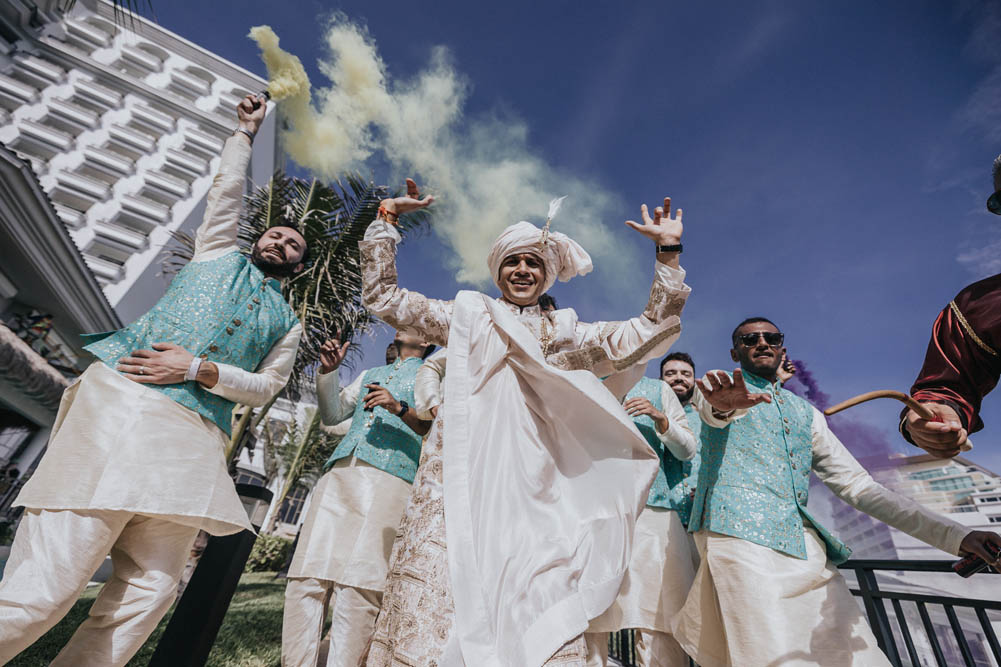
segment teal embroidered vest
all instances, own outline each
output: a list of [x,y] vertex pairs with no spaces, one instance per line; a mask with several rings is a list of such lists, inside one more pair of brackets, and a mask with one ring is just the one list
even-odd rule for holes
[[420,358],[407,358],[386,366],[371,369],[365,373],[349,431],[341,441],[326,463],[325,469],[329,469],[337,460],[353,454],[358,458],[409,483],[413,482],[420,456],[422,438],[409,428],[400,418],[379,406],[369,412],[364,411],[364,399],[369,390],[364,388],[365,384],[378,383],[388,390],[399,401],[406,401],[409,405],[414,406],[414,384],[417,371],[423,363]]
[[813,410],[809,403],[781,387],[745,371],[744,376],[750,390],[772,395],[772,402],[753,406],[744,417],[733,421],[726,428],[715,428],[704,423],[701,430],[701,464],[689,530],[693,532],[703,529],[744,539],[802,559],[806,558],[803,523],[812,525],[825,542],[828,558],[837,565],[847,559],[852,552],[847,546],[821,526],[808,512],[809,478],[812,466],[812,432]]
[[[640,432],[659,456],[661,464],[647,498],[647,505],[682,512],[685,505],[685,493],[680,485],[684,477],[684,463],[673,456],[666,448],[658,436],[653,418],[642,414],[633,419]],[[626,396],[626,400],[639,397],[648,399],[657,410],[663,412],[664,408],[662,397],[662,381],[647,377],[643,377]]]
[[[85,335],[92,342],[84,347],[114,370],[120,358],[140,349],[151,350],[153,343],[164,342],[173,343],[204,359],[232,365],[253,372],[271,349],[298,321],[280,292],[278,282],[265,276],[248,258],[235,250],[216,259],[189,263],[175,276],[166,292],[151,310],[123,329],[110,333]],[[231,433],[231,414],[235,403],[207,391],[197,382],[190,381],[167,385],[145,384],[148,388],[159,391],[178,403],[209,419],[227,434]]]
[[676,487],[678,495],[678,513],[683,525],[688,526],[690,520],[701,459],[701,449],[700,438],[702,423],[697,411],[690,402],[683,406],[690,427],[696,439],[696,453],[693,459],[681,462],[683,478]]

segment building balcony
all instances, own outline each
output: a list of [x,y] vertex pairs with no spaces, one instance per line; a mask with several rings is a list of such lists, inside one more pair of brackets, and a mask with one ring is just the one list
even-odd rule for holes
[[100,283],[104,284],[115,283],[121,280],[124,276],[125,271],[123,265],[97,257],[85,252],[84,257],[85,262],[94,274]]
[[56,213],[59,218],[67,228],[75,230],[83,227],[86,221],[86,216],[79,211],[58,203],[53,203]]
[[96,237],[108,244],[113,244],[130,253],[140,252],[146,249],[149,243],[147,236],[132,229],[128,229],[107,221],[98,221],[93,227]]
[[157,57],[152,53],[147,50],[132,46],[126,45],[121,48],[122,59],[128,63],[149,73],[162,71],[163,67],[163,60]]
[[84,162],[76,169],[81,174],[112,185],[131,174],[135,167],[134,163],[118,154],[106,149],[91,146],[83,150]]
[[34,103],[38,97],[38,91],[34,87],[5,74],[0,74],[0,106],[12,111],[24,105]]
[[109,128],[109,137],[107,148],[136,161],[140,156],[155,152],[156,142],[154,138],[144,133],[120,124],[112,124]]
[[98,48],[105,48],[110,46],[113,36],[102,30],[87,22],[75,19],[64,19],[64,24],[67,34],[67,41],[77,46],[83,50],[89,53]]
[[211,84],[203,78],[182,70],[170,71],[170,82],[167,88],[189,99],[196,99],[211,93]]
[[218,138],[203,131],[192,128],[188,128],[184,130],[184,139],[183,150],[209,159],[221,153],[224,142]]
[[162,171],[148,171],[143,175],[144,185],[141,191],[142,195],[165,206],[169,207],[178,201],[187,198],[191,189],[187,182]]
[[174,117],[156,110],[144,104],[137,104],[131,108],[131,118],[128,124],[137,126],[144,130],[150,131],[154,134],[160,136],[173,132],[175,124]]
[[82,79],[74,83],[75,98],[80,102],[101,112],[108,110],[120,108],[123,102],[123,96],[117,92],[92,80]]
[[96,113],[65,100],[53,99],[47,105],[48,113],[42,122],[73,136],[77,136],[83,131],[96,128],[99,122],[99,117]]
[[141,219],[153,222],[157,224],[166,224],[170,219],[170,208],[141,196],[133,195],[124,195],[121,199],[121,206],[122,210],[139,217]]
[[55,174],[55,184],[48,193],[52,201],[81,212],[86,211],[94,204],[107,198],[110,193],[110,188],[108,184],[75,172],[60,171]]
[[162,168],[165,173],[168,173],[189,183],[206,173],[209,167],[209,161],[188,152],[169,149],[166,152],[166,161]]
[[32,55],[21,53],[14,56],[15,66],[15,70],[24,73],[25,77],[30,76],[40,83],[37,88],[61,82],[66,78],[66,71],[59,66]]
[[22,120],[17,123],[18,135],[11,143],[11,147],[30,156],[41,158],[47,160],[58,154],[72,150],[75,141],[73,136],[56,128],[32,120]]

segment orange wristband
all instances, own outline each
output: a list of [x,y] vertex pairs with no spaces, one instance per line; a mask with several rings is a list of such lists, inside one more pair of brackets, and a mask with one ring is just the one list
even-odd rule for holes
[[384,219],[391,224],[396,224],[399,218],[397,214],[389,212],[384,206],[379,206],[378,213],[377,217]]

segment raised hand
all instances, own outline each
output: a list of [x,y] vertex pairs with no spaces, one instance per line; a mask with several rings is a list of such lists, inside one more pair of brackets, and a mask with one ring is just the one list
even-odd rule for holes
[[669,427],[669,419],[664,413],[656,409],[648,399],[641,397],[635,397],[625,401],[623,407],[630,416],[634,418],[641,415],[649,416],[654,422],[659,433],[665,433]]
[[266,111],[266,101],[254,95],[248,94],[240,101],[237,107],[237,114],[240,126],[254,134],[256,134],[265,117]]
[[678,208],[675,217],[671,218],[671,197],[665,197],[663,207],[657,207],[654,212],[654,218],[650,217],[647,205],[643,204],[641,208],[642,225],[632,220],[627,220],[625,224],[652,240],[659,245],[673,245],[680,244],[683,230],[682,219],[682,209]]
[[380,203],[380,213],[385,213],[387,221],[396,225],[398,216],[418,209],[425,208],[435,201],[433,196],[427,196],[422,199],[416,182],[410,178],[406,179],[407,194],[404,196],[384,199]]
[[931,421],[922,418],[911,409],[907,413],[904,425],[914,444],[937,458],[950,458],[960,453],[967,442],[968,435],[954,409],[944,404],[927,402],[922,404],[942,421]]
[[351,341],[347,341],[342,344],[338,338],[332,338],[324,342],[321,347],[319,353],[320,371],[323,375],[337,369],[346,357],[350,342]]
[[709,371],[704,379],[695,381],[704,397],[716,411],[724,413],[739,409],[746,409],[763,402],[771,403],[771,395],[762,393],[751,393],[747,388],[740,369],[735,369],[732,380],[726,373]]
[[784,352],[781,363],[777,371],[777,376],[780,382],[784,384],[789,380],[794,377],[798,370],[796,366],[787,357]]

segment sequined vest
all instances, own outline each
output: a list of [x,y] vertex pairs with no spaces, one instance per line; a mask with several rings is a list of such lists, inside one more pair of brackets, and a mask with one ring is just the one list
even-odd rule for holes
[[337,460],[353,454],[358,458],[409,483],[413,482],[420,456],[422,439],[398,417],[380,406],[371,411],[364,411],[364,400],[369,390],[364,388],[365,384],[378,383],[388,390],[399,401],[406,401],[410,406],[414,405],[414,385],[417,371],[424,362],[420,359],[411,357],[386,366],[371,369],[365,373],[350,427],[348,431],[326,463],[325,469],[329,469]]
[[701,464],[689,530],[693,532],[702,529],[741,538],[802,559],[807,558],[803,530],[804,524],[811,524],[824,540],[829,560],[838,565],[850,556],[850,549],[821,526],[808,512],[809,478],[812,466],[812,434],[813,408],[804,400],[775,384],[745,371],[744,376],[750,391],[770,394],[773,402],[759,404],[749,409],[744,417],[734,420],[726,428],[716,428],[704,423],[701,430]]
[[[634,418],[635,423],[640,432],[659,456],[661,463],[647,499],[647,506],[663,508],[681,512],[684,506],[685,495],[679,485],[685,476],[683,462],[674,457],[665,447],[658,434],[653,419],[645,414]],[[626,400],[633,398],[647,398],[658,411],[664,412],[662,396],[662,381],[647,377],[643,377],[626,396]]]
[[[166,292],[153,308],[126,327],[115,332],[85,335],[86,339],[93,341],[84,347],[113,369],[121,358],[141,349],[152,349],[152,343],[165,342],[177,344],[192,353],[210,361],[229,364],[253,372],[272,348],[297,322],[296,316],[280,292],[278,282],[268,278],[242,254],[235,250],[216,259],[190,262],[175,276]],[[146,385],[212,421],[228,435],[231,431],[231,414],[234,402],[207,391],[197,382],[189,381],[167,385]]]

